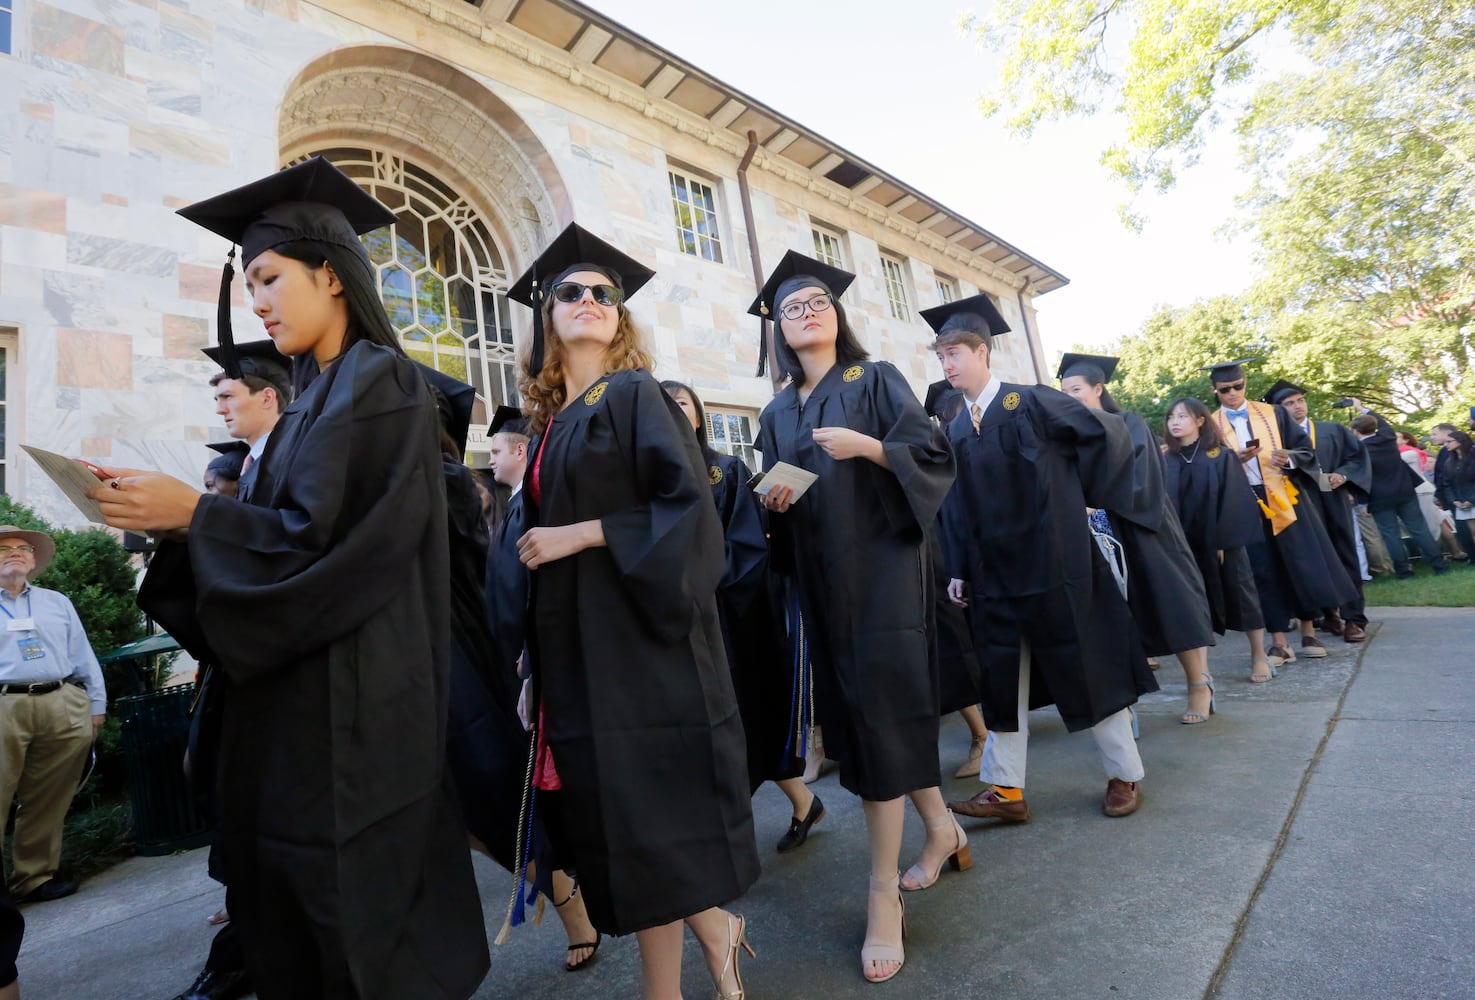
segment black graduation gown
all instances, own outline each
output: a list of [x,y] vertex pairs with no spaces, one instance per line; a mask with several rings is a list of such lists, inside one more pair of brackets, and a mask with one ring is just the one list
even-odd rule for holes
[[528,525],[566,525],[598,518],[607,544],[543,566],[531,574],[529,650],[544,709],[546,736],[563,789],[557,799],[562,821],[549,827],[576,869],[591,922],[604,933],[624,934],[660,925],[738,898],[760,874],[745,761],[745,738],[725,657],[715,595],[725,565],[721,528],[709,489],[707,467],[685,417],[646,370],[610,373],[561,411],[533,447],[524,500]]
[[1133,488],[1130,503],[1106,510],[1115,536],[1121,542],[1128,571],[1128,602],[1146,653],[1153,657],[1214,645],[1213,628],[1203,581],[1177,516],[1164,490],[1160,441],[1139,415],[1129,412],[1117,414],[1100,412],[1102,420],[1119,419],[1125,422],[1132,441]]
[[797,752],[802,743],[796,730],[800,714],[794,700],[792,664],[782,650],[779,613],[768,580],[768,542],[759,505],[747,484],[751,473],[738,457],[713,453],[709,472],[712,493],[723,526],[727,565],[716,594],[725,647],[746,735],[748,774],[753,793],[765,782],[802,776],[806,760]]
[[488,968],[486,936],[463,829],[445,768],[449,616],[446,507],[434,404],[416,366],[387,349],[360,341],[286,409],[271,435],[249,503],[221,496],[202,496],[190,526],[188,543],[162,545],[140,590],[139,603],[196,655],[220,664],[227,680],[220,750],[221,838],[230,910],[242,938],[252,982],[261,998],[465,998],[473,992]]
[[[762,411],[757,443],[767,468],[782,460],[820,476],[789,512],[769,517],[775,563],[797,586],[813,669],[817,721],[823,726],[827,754],[839,758],[841,786],[868,801],[884,801],[940,783],[937,743],[939,728],[938,668],[932,641],[935,598],[926,529],[932,524],[954,477],[954,462],[942,436],[900,373],[887,362],[833,366],[801,406],[796,386],[790,384]],[[882,441],[889,469],[864,459],[833,460],[812,440],[814,428],[844,426]]]
[[1320,470],[1328,474],[1336,473],[1345,477],[1346,483],[1332,490],[1318,489],[1315,493],[1329,539],[1357,593],[1355,598],[1343,604],[1339,610],[1346,621],[1366,624],[1360,563],[1357,553],[1357,527],[1353,505],[1366,501],[1372,478],[1371,463],[1366,449],[1349,427],[1337,422],[1310,421],[1315,433],[1313,443]]
[[946,594],[949,578],[946,555],[948,545],[945,519],[940,512],[928,537],[933,570],[936,626],[933,632],[939,671],[939,709],[943,716],[981,703],[981,678],[972,629],[967,610],[954,605]]
[[[1294,508],[1298,519],[1275,535],[1270,520],[1262,517],[1262,533],[1275,569],[1275,581],[1257,579],[1268,629],[1283,632],[1291,617],[1304,620],[1320,618],[1325,610],[1339,608],[1356,598],[1357,591],[1332,545],[1321,516],[1318,479],[1319,465],[1308,435],[1280,405],[1273,406],[1283,449],[1294,455],[1295,467],[1284,470],[1287,478],[1301,494]],[[1278,598],[1266,593],[1268,584],[1280,593]],[[1272,444],[1266,439],[1261,446],[1268,449]]]
[[506,501],[487,554],[483,589],[488,623],[493,638],[495,662],[499,671],[515,678],[518,661],[524,648],[528,598],[529,574],[519,557],[517,542],[527,530],[523,491],[519,491]]
[[1027,639],[1032,649],[1030,708],[1054,704],[1070,731],[1084,730],[1136,702],[1140,694],[1158,690],[1127,606],[1089,531],[1085,509],[1129,506],[1132,493],[1131,439],[1122,420],[1105,421],[1073,399],[1049,387],[1002,383],[975,433],[968,412],[960,411],[946,429],[958,461],[958,484],[946,502],[950,576],[969,582],[971,608],[982,678],[983,711],[990,730],[1017,732],[1020,642]]
[[1222,634],[1227,630],[1248,631],[1265,626],[1246,549],[1253,544],[1263,544],[1261,512],[1237,456],[1229,448],[1190,447],[1184,451],[1163,456],[1165,492],[1175,507],[1204,585],[1215,631]]

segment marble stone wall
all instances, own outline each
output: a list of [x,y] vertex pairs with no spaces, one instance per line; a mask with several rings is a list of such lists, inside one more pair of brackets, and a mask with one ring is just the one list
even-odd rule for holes
[[[410,25],[402,12],[365,24],[300,0],[23,0],[13,54],[0,57],[0,331],[13,331],[19,341],[11,381],[8,490],[58,523],[77,525],[80,516],[16,448],[20,441],[114,466],[156,468],[195,481],[209,458],[203,442],[224,437],[206,382],[216,369],[198,350],[213,341],[214,305],[225,245],[175,216],[178,208],[279,167],[279,127],[295,79],[324,54],[373,44],[409,46],[458,67],[513,111],[538,146],[528,161],[557,172],[576,220],[658,269],[658,277],[631,305],[658,359],[658,375],[689,380],[712,402],[760,408],[770,395],[767,379],[755,378],[759,323],[745,312],[754,288],[733,157],[518,59],[511,51],[450,38],[430,19]],[[928,250],[756,167],[750,173],[761,256],[769,267],[790,247],[812,253],[811,215],[845,231],[850,264],[860,275],[846,305],[868,349],[899,366],[920,393],[940,373],[927,348],[932,335],[914,312],[939,302]],[[711,181],[720,199],[724,260],[715,264],[679,253],[666,170],[693,172]],[[880,246],[908,258],[912,320],[890,318],[878,261]],[[947,261],[964,294],[983,289],[995,294],[1012,326],[1023,329],[1013,288]],[[995,361],[1004,378],[1034,381],[1025,338],[1010,336]],[[237,280],[234,323],[239,338],[250,339],[260,327],[247,309]],[[414,160],[415,135],[395,134],[383,143]],[[505,246],[514,274],[528,264],[526,250]],[[476,204],[500,204],[495,192],[466,192]],[[363,133],[342,120],[343,133],[362,145]],[[545,231],[556,231],[570,219],[541,219]],[[386,73],[383,99],[400,96]]]

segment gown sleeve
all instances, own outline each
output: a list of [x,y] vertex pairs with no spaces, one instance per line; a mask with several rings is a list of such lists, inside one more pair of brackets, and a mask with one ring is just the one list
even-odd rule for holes
[[723,494],[720,510],[723,522],[726,557],[726,567],[719,589],[726,590],[750,585],[763,574],[768,556],[768,544],[757,499],[747,485],[750,473],[743,461],[736,458],[724,463]]
[[188,532],[199,621],[223,668],[237,683],[280,668],[353,632],[393,600],[409,563],[421,550],[432,511],[445,505],[433,410],[427,387],[411,363],[384,349],[365,344],[340,359],[318,413],[287,460],[287,468],[272,471],[281,488],[276,507],[262,507],[221,496],[202,497]]
[[1217,548],[1222,550],[1245,547],[1263,539],[1263,515],[1253,493],[1241,463],[1231,450],[1226,449],[1219,463],[1218,528]]
[[1161,529],[1165,501],[1162,455],[1158,440],[1141,417],[1134,413],[1122,413],[1121,417],[1130,436],[1132,452],[1132,472],[1131,501],[1126,507],[1108,508],[1112,513],[1144,529],[1155,532]]
[[[769,555],[768,570],[783,576],[792,576],[795,569],[792,548],[793,541],[790,531],[790,520],[788,515],[766,510],[755,493],[752,498],[759,508],[761,523],[766,532]],[[772,421],[766,409],[760,416],[759,432],[754,447],[762,457],[763,471],[769,471],[779,460],[777,439],[772,428]]]
[[885,488],[878,490],[888,521],[896,531],[927,528],[933,524],[956,475],[954,456],[941,429],[931,420],[899,371],[889,364],[878,362],[875,395],[878,421],[886,430],[881,440],[891,473],[901,492]]
[[683,413],[648,374],[612,383],[608,404],[616,437],[632,464],[634,478],[644,503],[603,516],[601,522],[606,544],[618,571],[655,634],[669,644],[690,634],[698,595],[714,593],[725,569],[719,524],[706,473],[707,466]]
[[1336,468],[1329,471],[1342,475],[1353,489],[1353,496],[1365,499],[1371,488],[1372,474],[1370,458],[1364,445],[1349,428],[1339,423],[1329,423],[1324,425],[1329,431],[1334,430],[1338,438],[1341,461]]
[[1031,406],[1038,424],[1049,439],[1074,449],[1085,502],[1092,507],[1114,511],[1129,508],[1133,501],[1134,474],[1133,443],[1125,422],[1116,415],[1091,410],[1064,393],[1045,386],[1034,386],[1030,392]]

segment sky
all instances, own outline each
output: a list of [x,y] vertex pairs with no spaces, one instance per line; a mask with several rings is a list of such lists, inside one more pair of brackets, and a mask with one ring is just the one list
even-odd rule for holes
[[1159,304],[1185,305],[1199,298],[1243,290],[1253,278],[1251,248],[1244,237],[1230,240],[1218,233],[1235,212],[1234,197],[1246,187],[1232,133],[1213,134],[1197,167],[1182,173],[1174,190],[1135,203],[1148,220],[1141,234],[1128,231],[1116,214],[1127,190],[1099,165],[1099,152],[1112,141],[1111,119],[1078,120],[1039,129],[1028,140],[1013,137],[975,108],[999,56],[981,51],[957,32],[959,0],[698,0],[681,5],[665,0],[586,0],[591,6],[721,80],[876,165],[1066,275],[1071,283],[1036,300],[1047,357],[1078,344],[1099,347],[1137,329]]

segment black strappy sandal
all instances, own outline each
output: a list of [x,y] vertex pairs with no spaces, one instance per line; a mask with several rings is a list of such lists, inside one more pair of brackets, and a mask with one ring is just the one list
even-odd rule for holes
[[[576,952],[589,948],[589,953],[581,960],[575,963],[566,957],[565,970],[569,972],[581,971],[589,966],[595,957],[602,942],[602,934],[596,930],[596,936],[593,942],[578,943],[572,944],[565,950],[570,957]],[[576,881],[569,895],[563,902],[554,902],[555,909],[559,909],[571,902],[576,896],[578,892],[578,885]]]

